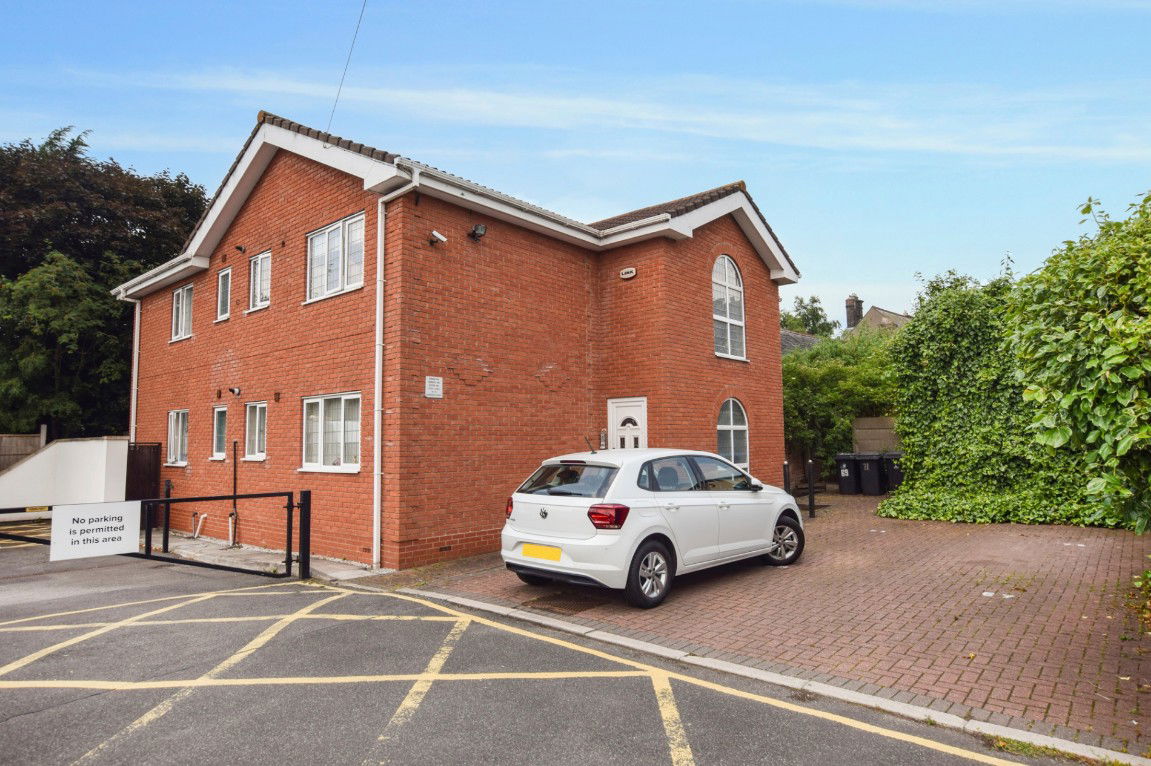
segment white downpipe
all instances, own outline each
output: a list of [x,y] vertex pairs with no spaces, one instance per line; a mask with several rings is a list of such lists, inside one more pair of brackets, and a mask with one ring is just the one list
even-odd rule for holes
[[208,518],[208,514],[201,514],[198,518],[196,525],[195,531],[193,535],[193,539],[197,539],[200,535],[203,523]]
[[373,391],[373,496],[372,569],[379,569],[381,556],[382,498],[383,469],[382,456],[383,403],[384,315],[386,203],[418,187],[421,169],[413,168],[411,182],[398,189],[377,199],[377,242],[376,265],[374,370]]
[[134,305],[134,320],[131,377],[130,404],[130,421],[129,436],[130,442],[136,442],[137,420],[138,374],[141,312],[141,300],[128,298]]

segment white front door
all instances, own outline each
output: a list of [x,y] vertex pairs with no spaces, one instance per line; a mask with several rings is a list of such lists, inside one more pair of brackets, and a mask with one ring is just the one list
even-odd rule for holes
[[609,428],[608,449],[634,449],[647,447],[647,404],[646,397],[608,399],[608,418]]

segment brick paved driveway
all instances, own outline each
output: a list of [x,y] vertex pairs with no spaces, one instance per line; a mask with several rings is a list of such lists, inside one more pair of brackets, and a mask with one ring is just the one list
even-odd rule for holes
[[662,607],[645,611],[632,609],[612,592],[565,586],[535,588],[524,585],[492,555],[382,578],[378,584],[411,585],[564,615],[566,619],[700,654],[820,680],[949,712],[1142,755],[1151,747],[1151,636],[1140,633],[1133,613],[1125,607],[1132,574],[1146,567],[1151,538],[1113,530],[1012,525],[986,526],[882,519],[874,516],[875,498],[828,496],[831,506],[808,524],[808,548],[799,565],[779,570],[745,562],[681,578]]

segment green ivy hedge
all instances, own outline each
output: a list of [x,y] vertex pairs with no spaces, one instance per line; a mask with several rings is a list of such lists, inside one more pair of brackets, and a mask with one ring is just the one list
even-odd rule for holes
[[903,446],[904,484],[879,506],[879,516],[973,522],[1049,523],[1116,526],[1121,522],[1089,499],[1083,488],[1084,457],[1071,451],[1056,452],[1036,442],[1030,426],[1036,415],[1035,405],[1023,400],[1023,386],[1016,380],[1015,363],[1006,322],[1008,301],[1013,286],[1009,275],[984,284],[951,272],[926,283],[914,319],[895,336],[890,352],[895,380],[897,427]]

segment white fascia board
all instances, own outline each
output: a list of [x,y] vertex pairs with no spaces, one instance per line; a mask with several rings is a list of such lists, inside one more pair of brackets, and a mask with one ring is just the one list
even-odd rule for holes
[[601,249],[600,240],[591,230],[585,231],[563,223],[504,199],[468,188],[457,182],[434,175],[421,168],[421,175],[417,191],[493,217],[563,241],[597,250]]
[[783,285],[798,282],[799,276],[781,250],[744,193],[739,192],[722,198],[683,215],[629,231],[604,237],[601,242],[604,249],[622,246],[640,240],[660,236],[681,240],[693,236],[696,229],[729,214],[733,217],[758,254],[768,267],[772,280]]
[[120,298],[138,297],[208,268],[210,255],[217,247],[277,151],[283,149],[362,179],[366,190],[382,193],[402,185],[409,177],[393,165],[275,125],[263,124],[255,134],[224,185],[213,200],[208,212],[196,230],[183,253],[158,267],[115,288],[113,292]]

